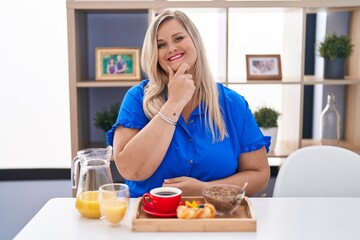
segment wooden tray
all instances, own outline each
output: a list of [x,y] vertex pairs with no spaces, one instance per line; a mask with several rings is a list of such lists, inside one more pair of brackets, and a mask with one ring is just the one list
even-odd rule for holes
[[[241,204],[232,215],[226,216],[217,216],[211,219],[179,219],[175,217],[171,218],[159,218],[146,213],[142,209],[143,204],[141,198],[138,199],[136,211],[132,220],[132,231],[139,232],[256,232],[256,220],[253,214],[252,205],[247,197],[245,197]],[[203,197],[183,197],[182,201],[199,201],[204,202]]]

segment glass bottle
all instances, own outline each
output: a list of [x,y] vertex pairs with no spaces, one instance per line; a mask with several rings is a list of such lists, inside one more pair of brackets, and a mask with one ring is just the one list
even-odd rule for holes
[[320,135],[321,139],[321,143],[324,144],[333,142],[337,143],[340,139],[340,115],[335,105],[335,95],[332,93],[328,93],[327,98],[327,104],[324,109],[321,113],[321,120],[320,127],[321,131]]

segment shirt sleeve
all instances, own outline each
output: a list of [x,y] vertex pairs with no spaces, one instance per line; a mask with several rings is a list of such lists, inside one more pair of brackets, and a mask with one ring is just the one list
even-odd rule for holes
[[110,145],[113,146],[113,139],[116,128],[120,125],[125,128],[139,129],[139,130],[143,128],[149,121],[143,110],[143,106],[144,88],[146,82],[142,82],[142,83],[129,89],[125,95],[122,102],[117,119],[115,123],[112,127],[107,133],[107,139]]
[[226,102],[224,110],[227,114],[230,125],[226,127],[232,129],[236,132],[231,137],[235,138],[240,149],[240,154],[246,152],[257,150],[264,146],[265,146],[268,153],[271,137],[263,135],[251,111],[248,103],[245,98],[234,91],[224,87],[225,102]]
[[245,104],[244,115],[244,123],[241,130],[241,135],[239,139],[240,149],[241,152],[248,152],[260,149],[261,147],[266,146],[266,150],[268,153],[270,147],[271,137],[269,136],[264,136],[261,131],[249,107],[248,102],[244,99]]

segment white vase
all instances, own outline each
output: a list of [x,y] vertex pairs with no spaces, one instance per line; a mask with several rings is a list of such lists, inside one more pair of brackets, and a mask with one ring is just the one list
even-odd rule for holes
[[270,147],[269,152],[273,152],[275,148],[277,138],[278,128],[279,127],[274,127],[272,128],[260,128],[264,136],[270,136],[271,138],[271,143]]

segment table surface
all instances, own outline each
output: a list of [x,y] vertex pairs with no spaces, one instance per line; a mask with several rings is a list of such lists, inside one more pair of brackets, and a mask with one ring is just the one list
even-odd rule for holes
[[120,227],[112,227],[99,219],[86,219],[81,217],[75,208],[75,198],[55,198],[48,201],[45,205],[23,229],[18,234],[14,239],[125,239],[134,240],[144,239],[148,240],[155,239],[182,239],[210,240],[241,239],[323,239],[329,240],[334,239],[360,239],[360,198],[248,198],[253,207],[255,217],[257,221],[257,232],[132,232],[131,227],[131,221],[135,213],[137,199],[131,199],[129,211]]

